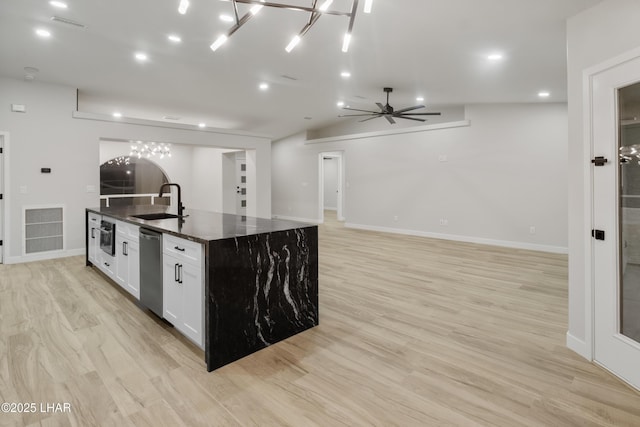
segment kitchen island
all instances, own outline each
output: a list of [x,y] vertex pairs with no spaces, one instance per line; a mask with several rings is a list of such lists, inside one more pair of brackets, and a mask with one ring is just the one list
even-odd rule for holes
[[[317,226],[293,221],[255,218],[230,214],[215,213],[189,209],[182,218],[142,219],[136,216],[162,216],[167,208],[158,206],[130,206],[86,209],[87,265],[96,265],[117,283],[121,281],[124,287],[136,297],[140,296],[139,280],[140,268],[131,267],[140,258],[136,232],[140,228],[162,233],[164,244],[164,293],[165,318],[204,350],[207,370],[211,371],[305,330],[318,325],[318,241]],[[129,233],[111,255],[100,250],[101,233],[99,223],[113,221],[116,232]],[[121,279],[120,268],[129,265],[129,279]],[[179,322],[171,308],[172,304],[185,320]],[[118,250],[128,258],[118,259]],[[183,263],[186,267],[184,281],[182,271]],[[196,302],[199,294],[203,303]]]

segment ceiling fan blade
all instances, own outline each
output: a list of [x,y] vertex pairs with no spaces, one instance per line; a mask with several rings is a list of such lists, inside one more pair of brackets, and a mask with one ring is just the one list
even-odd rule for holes
[[395,117],[405,119],[417,121],[423,122],[427,121],[424,119],[409,117],[408,117],[404,115],[395,116]]
[[393,119],[391,115],[384,115],[384,116],[390,124],[394,124],[396,123]]
[[378,102],[376,104],[380,109],[383,113],[385,110],[385,106],[382,104]]
[[359,122],[363,122],[377,118],[382,117],[382,114],[377,114],[379,115],[375,115],[369,118],[363,120],[359,120]]
[[393,113],[403,113],[408,111],[417,110],[415,109],[425,108],[425,106],[423,105],[416,105],[418,106],[409,107],[402,109],[393,111],[395,112]]
[[381,114],[377,113],[368,113],[364,114],[354,114],[340,115],[337,117],[349,117],[366,116],[370,116],[375,115],[373,116],[378,116]]
[[439,112],[435,113],[403,113],[406,115],[441,115],[441,113]]
[[380,112],[368,110],[357,109],[348,107],[343,107],[344,110],[356,111],[365,112],[376,114],[377,114]]

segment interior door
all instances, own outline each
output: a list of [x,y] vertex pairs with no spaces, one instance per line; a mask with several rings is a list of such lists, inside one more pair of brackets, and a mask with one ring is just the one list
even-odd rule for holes
[[243,152],[243,156],[237,156],[236,161],[236,214],[241,215],[246,215],[247,205],[247,180],[246,159]]
[[640,58],[606,70],[592,78],[593,155],[592,164],[593,188],[593,203],[592,258],[594,284],[594,355],[597,362],[636,388],[640,389],[640,297]]

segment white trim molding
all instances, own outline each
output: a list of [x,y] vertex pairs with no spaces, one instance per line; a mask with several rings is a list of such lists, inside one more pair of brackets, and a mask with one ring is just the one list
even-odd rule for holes
[[507,247],[511,248],[562,254],[567,254],[569,248],[521,242],[497,240],[477,237],[427,232],[414,230],[400,229],[386,227],[374,226],[350,223],[345,223],[345,227],[362,230],[373,231],[413,236],[472,243],[494,246]]
[[54,259],[83,255],[87,254],[85,248],[78,248],[80,249],[64,250],[38,253],[20,256],[5,257],[5,264],[14,264]]
[[308,140],[304,142],[305,145],[341,141],[368,138],[379,137],[402,134],[414,133],[437,130],[460,127],[467,127],[471,125],[471,120],[461,120],[463,121],[450,122],[438,124],[418,126],[413,127],[390,130],[370,132],[339,136],[330,137]]
[[592,362],[592,352],[589,346],[586,341],[579,339],[569,332],[566,332],[566,346],[571,350]]

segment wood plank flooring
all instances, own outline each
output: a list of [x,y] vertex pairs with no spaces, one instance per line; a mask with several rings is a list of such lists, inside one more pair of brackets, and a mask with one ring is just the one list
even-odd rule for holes
[[345,229],[333,217],[320,227],[320,326],[208,374],[201,352],[92,269],[84,266],[84,257],[0,266],[0,402],[71,403],[71,413],[0,413],[0,426],[492,426],[640,426],[640,395],[600,368],[583,360],[565,347],[567,324],[567,256]]

